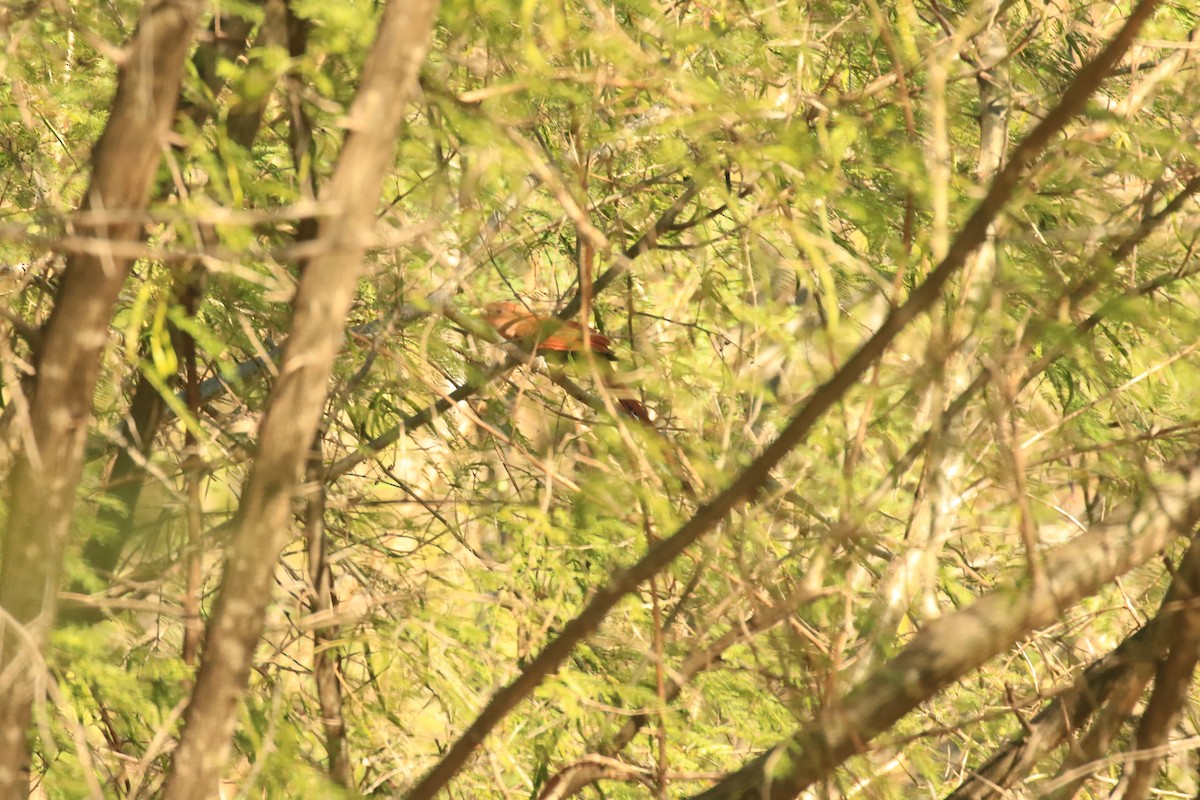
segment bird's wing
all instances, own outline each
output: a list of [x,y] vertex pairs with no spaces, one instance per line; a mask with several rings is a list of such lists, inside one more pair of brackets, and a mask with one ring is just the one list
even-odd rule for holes
[[598,355],[610,359],[614,358],[608,337],[572,321],[558,321],[536,315],[511,302],[498,302],[487,305],[483,318],[507,339],[525,343],[539,351],[545,350],[564,353],[581,352],[584,348],[585,336],[590,349]]

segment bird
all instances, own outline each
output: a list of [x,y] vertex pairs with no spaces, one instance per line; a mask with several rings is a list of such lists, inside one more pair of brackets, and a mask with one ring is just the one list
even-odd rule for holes
[[622,412],[641,423],[651,432],[663,438],[662,456],[677,479],[683,492],[690,497],[697,496],[692,482],[699,479],[677,448],[654,423],[646,407],[633,395],[633,391],[619,380],[612,365],[617,359],[608,337],[575,321],[540,316],[518,302],[496,301],[485,305],[482,318],[501,335],[531,353],[561,361],[569,361],[586,348],[598,358],[595,362],[603,384],[612,391]]
[[608,337],[575,321],[549,318],[533,313],[521,304],[510,301],[498,301],[485,304],[483,319],[502,336],[534,354],[568,361],[587,349],[603,361],[597,362],[603,384],[613,391],[620,409],[629,416],[652,428],[654,424],[647,409],[617,377],[611,363],[617,360]]

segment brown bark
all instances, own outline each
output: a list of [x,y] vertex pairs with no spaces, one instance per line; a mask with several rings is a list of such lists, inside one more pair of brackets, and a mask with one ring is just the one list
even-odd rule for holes
[[[1115,698],[1137,696],[1153,672],[1154,663],[1159,654],[1153,650],[1153,639],[1139,635],[1129,639],[1119,648],[1091,666],[1069,691],[1049,704],[1031,720],[1020,738],[1006,745],[947,796],[945,800],[996,800],[1008,796],[1007,789],[1023,779],[1049,751],[1061,745],[1073,731],[1082,729],[1100,707],[1110,708]],[[1098,729],[1094,727],[1088,738]]]
[[[1118,671],[1103,698],[1104,705],[1084,737],[1070,749],[1059,770],[1058,777],[1046,784],[1042,796],[1048,800],[1070,800],[1076,796],[1095,768],[1093,764],[1107,764],[1103,757],[1132,714],[1155,671],[1156,661],[1138,660]],[[1027,762],[1019,766],[1025,771],[1018,775],[1015,771],[1005,776],[1010,785],[1030,770],[1039,754],[1034,747],[1027,751]],[[998,793],[989,786],[983,797],[996,797]],[[1097,697],[1092,702],[1100,702],[1101,698]]]
[[[314,657],[313,672],[324,731],[329,774],[334,781],[351,793],[356,792],[343,711],[340,676],[341,667],[338,641],[341,637],[341,627],[336,624],[316,626],[312,632]],[[319,432],[313,444],[305,477],[315,493],[308,500],[305,511],[305,532],[308,549],[308,569],[311,595],[308,606],[314,615],[331,616],[338,605],[333,590],[333,574],[327,558],[327,534],[324,519],[326,504],[326,491],[322,479],[325,471],[321,443],[322,434]]]
[[[26,797],[29,790],[26,736],[34,694],[36,656],[26,648],[43,648],[54,618],[60,568],[81,470],[92,400],[113,307],[132,262],[99,249],[95,254],[71,254],[36,356],[29,428],[20,432],[21,448],[8,481],[8,514],[0,573],[0,604],[5,612],[0,643],[0,798]],[[127,50],[109,120],[92,154],[92,178],[81,206],[76,232],[111,242],[135,242],[142,231],[134,213],[146,208],[164,141],[176,107],[184,64],[201,6],[193,0],[150,0],[143,9],[137,30]]]
[[[183,600],[184,634],[181,656],[186,665],[195,666],[203,633],[203,621],[201,616],[203,555],[201,545],[203,533],[202,494],[204,472],[197,435],[190,426],[185,433],[184,470],[187,490],[186,521],[188,548],[186,558],[186,582]],[[198,355],[195,339],[191,334],[172,324],[170,331],[176,350],[181,353],[185,376],[185,394],[189,413],[198,419],[200,408]],[[194,265],[185,276],[185,288],[175,288],[175,294],[184,303],[188,316],[195,317],[203,290],[202,286],[204,274],[200,265]],[[125,522],[132,522],[132,512]]]
[[350,132],[324,199],[339,210],[319,226],[319,252],[306,264],[294,302],[295,314],[277,380],[259,429],[258,455],[243,490],[221,587],[209,625],[200,670],[185,716],[183,731],[163,791],[164,800],[205,800],[215,794],[236,720],[238,702],[245,692],[255,646],[262,632],[276,561],[290,530],[292,497],[320,418],[329,379],[374,224],[374,212],[387,168],[393,157],[395,139],[429,42],[437,5],[435,0],[393,1],[384,8],[377,37],[366,60],[357,96],[349,114]]
[[[313,631],[313,679],[316,686],[325,738],[329,776],[350,794],[357,795],[346,732],[341,690],[338,642],[341,635],[340,625],[316,626]],[[307,549],[310,598],[309,607],[314,614],[332,614],[338,604],[333,589],[333,577],[327,554],[325,465],[322,444],[326,428],[322,423],[313,439],[305,472],[311,494],[307,497],[303,515]],[[286,101],[290,116],[289,137],[293,163],[300,181],[302,198],[314,201],[318,195],[317,177],[314,173],[315,151],[311,121],[302,103],[302,84],[298,75],[292,72],[287,78]],[[306,54],[311,22],[295,13],[295,3],[289,2],[286,8],[287,49],[294,60]],[[318,235],[317,218],[309,216],[301,221],[296,237],[298,242],[308,242]]]

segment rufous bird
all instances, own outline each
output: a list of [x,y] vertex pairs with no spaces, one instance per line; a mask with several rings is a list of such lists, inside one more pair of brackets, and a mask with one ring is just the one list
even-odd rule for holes
[[502,336],[521,346],[530,353],[545,356],[555,355],[561,360],[573,357],[583,352],[585,347],[602,360],[597,362],[604,385],[612,390],[621,409],[630,416],[651,427],[653,423],[645,406],[632,395],[632,391],[617,379],[609,363],[616,360],[609,338],[575,321],[552,319],[537,315],[518,303],[507,301],[489,302],[484,308],[483,318]]

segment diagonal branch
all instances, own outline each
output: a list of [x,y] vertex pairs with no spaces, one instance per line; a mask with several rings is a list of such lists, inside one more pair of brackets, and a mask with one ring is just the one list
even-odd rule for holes
[[792,736],[702,793],[695,800],[780,800],[794,797],[852,755],[863,751],[872,739],[940,690],[1039,628],[1059,620],[1062,610],[1090,595],[1115,578],[1154,557],[1177,536],[1188,533],[1200,518],[1200,467],[1190,467],[1183,481],[1164,479],[1162,485],[1151,486],[1122,518],[1097,526],[1046,556],[1044,579],[995,590],[964,609],[933,621],[914,637],[899,655],[877,668],[859,684]]

